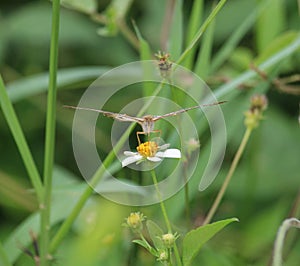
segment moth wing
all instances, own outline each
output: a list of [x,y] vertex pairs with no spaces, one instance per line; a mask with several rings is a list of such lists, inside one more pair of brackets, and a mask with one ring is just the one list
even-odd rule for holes
[[154,116],[153,119],[153,121],[156,121],[162,118],[173,116],[176,116],[177,115],[193,109],[200,108],[200,106],[192,106],[194,107],[190,107],[185,109],[181,109],[173,112],[158,116]]
[[130,116],[126,114],[117,114],[119,113],[115,114],[115,113],[112,115],[108,114],[107,116],[113,117],[115,119],[120,121],[129,122],[134,122],[141,123],[145,121],[141,118]]
[[221,102],[217,102],[208,104],[198,105],[190,107],[183,109],[178,110],[173,112],[158,116],[153,116],[153,121],[156,121],[162,118],[173,116],[175,116],[179,114],[183,113],[190,110],[199,108],[204,107],[216,105],[218,105],[226,102],[227,101],[223,101]]
[[98,109],[89,108],[85,107],[80,107],[70,106],[64,105],[64,107],[69,108],[80,110],[83,110],[97,112],[102,114],[105,116],[113,118],[119,121],[131,122],[135,122],[142,123],[143,121],[143,119],[141,118],[130,116],[126,114],[122,114],[106,111]]

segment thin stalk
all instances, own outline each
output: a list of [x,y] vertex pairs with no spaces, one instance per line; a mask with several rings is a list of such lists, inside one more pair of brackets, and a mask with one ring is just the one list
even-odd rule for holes
[[[185,198],[185,207],[186,219],[186,223],[188,227],[189,228],[191,224],[190,208],[189,203],[190,202],[189,197],[189,190],[188,183],[187,172],[188,162],[189,158],[188,157],[186,162],[184,162],[183,169],[184,186]],[[173,101],[179,104],[180,104],[180,102],[177,94],[172,85],[173,84],[174,84],[172,79],[170,82],[170,84]],[[182,131],[183,133],[181,119],[178,119],[178,124],[177,122],[178,127],[178,131],[180,136],[182,136]]]
[[152,248],[150,244],[148,242],[144,237],[142,233],[140,231],[139,235],[140,237],[144,242],[144,244],[145,242],[149,250],[150,249]]
[[41,266],[45,266],[49,264],[48,258],[49,242],[50,219],[51,207],[52,180],[54,159],[55,139],[55,125],[56,115],[57,75],[58,47],[59,33],[60,11],[60,0],[53,0],[52,5],[52,27],[50,51],[49,72],[49,85],[47,101],[46,133],[45,142],[44,172],[44,197],[42,206],[41,219],[41,255],[40,260]]
[[203,225],[209,224],[211,220],[220,204],[221,201],[223,197],[235,170],[242,155],[250,136],[253,129],[249,128],[247,128],[244,135],[237,152],[231,165],[228,173],[220,190],[219,191],[217,196],[206,218],[203,223]]
[[118,22],[119,29],[120,31],[123,35],[131,44],[138,52],[140,48],[140,43],[137,37],[136,36],[127,25],[125,21],[123,20],[122,20]]
[[282,266],[282,253],[284,241],[286,234],[289,228],[293,227],[298,228],[300,229],[300,222],[298,219],[294,218],[290,218],[288,219],[287,219],[283,222],[278,231],[277,236],[275,241],[274,250],[273,266]]
[[[158,185],[158,183],[155,171],[153,170],[152,169],[151,174],[155,188],[157,193],[158,199],[160,203],[161,210],[165,221],[168,232],[172,234],[172,230],[171,226],[166,210],[164,203],[162,199],[160,191]],[[182,264],[178,249],[178,248],[175,241],[174,246],[174,251],[177,263],[177,265],[181,266]]]
[[167,263],[169,263],[166,265],[171,266],[172,266],[172,261],[171,257],[172,259],[171,253],[171,249],[169,248],[167,249],[168,255],[168,259]]
[[168,217],[167,214],[164,203],[162,199],[160,191],[158,185],[158,183],[155,171],[153,170],[151,173],[154,185],[157,193],[158,199],[160,203],[160,205],[165,222],[167,227],[168,233],[172,233],[171,225]]
[[[112,162],[115,157],[115,153],[117,153],[122,147],[126,141],[129,133],[134,129],[135,123],[132,123],[127,129],[117,143],[114,148],[107,156],[103,163],[98,169],[92,178],[91,181],[85,190],[81,195],[78,201],[68,217],[63,223],[56,234],[51,242],[50,247],[50,252],[54,252],[70,229],[74,221],[78,215],[88,199],[92,194],[94,192],[93,187],[95,187],[101,179],[106,169]],[[150,99],[143,107],[138,114],[138,116],[142,116],[145,112],[153,100],[153,97],[151,101]],[[158,95],[162,88],[162,86],[165,81],[164,79],[159,85],[153,94],[153,96]]]
[[184,180],[185,184],[184,188],[185,194],[185,207],[186,219],[186,223],[189,229],[191,225],[191,216],[189,200],[189,190],[187,174],[188,163],[188,159],[185,163],[184,161],[183,170]]

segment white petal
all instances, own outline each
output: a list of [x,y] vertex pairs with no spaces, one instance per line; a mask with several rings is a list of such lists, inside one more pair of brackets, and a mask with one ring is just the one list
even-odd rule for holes
[[124,150],[124,155],[129,156],[134,156],[139,154],[137,152],[125,151]]
[[181,158],[181,154],[180,150],[176,149],[167,149],[166,151],[162,152],[158,152],[157,151],[156,156],[166,158]]
[[160,151],[156,153],[155,156],[157,157],[164,158],[164,151]]
[[135,156],[131,156],[126,158],[122,161],[122,167],[124,167],[130,164],[137,162],[143,158],[141,155],[133,155]]
[[165,150],[171,145],[169,144],[164,144],[161,146],[159,146],[159,151]]
[[158,162],[162,160],[162,159],[155,156],[156,157],[147,157],[147,160],[154,162]]

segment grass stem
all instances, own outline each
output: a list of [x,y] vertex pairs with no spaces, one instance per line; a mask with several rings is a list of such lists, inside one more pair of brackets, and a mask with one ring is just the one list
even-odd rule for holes
[[56,104],[57,86],[57,72],[58,50],[59,31],[60,13],[60,0],[53,0],[52,5],[52,26],[50,50],[49,71],[49,86],[47,100],[47,110],[46,125],[45,146],[44,169],[44,190],[43,201],[41,205],[41,233],[40,242],[41,250],[40,265],[43,266],[49,265],[48,256],[50,223],[51,203],[52,183],[53,167],[54,161],[55,139]]
[[247,128],[244,135],[237,152],[231,165],[228,173],[222,185],[221,189],[220,189],[216,198],[211,208],[210,209],[208,214],[203,223],[203,225],[210,223],[217,209],[218,208],[227,188],[240,159],[251,134],[252,130],[253,129]]

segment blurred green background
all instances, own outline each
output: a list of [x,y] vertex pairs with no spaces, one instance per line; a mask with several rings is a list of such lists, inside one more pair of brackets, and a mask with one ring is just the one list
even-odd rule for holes
[[[249,96],[256,92],[267,91],[269,107],[259,128],[254,131],[241,162],[236,171],[215,220],[238,216],[241,222],[230,226],[206,245],[197,258],[195,265],[259,265],[267,265],[272,255],[272,247],[278,227],[286,217],[300,215],[300,188],[299,95],[299,78],[292,85],[298,95],[284,92],[258,77],[246,82],[252,89],[235,88],[239,93],[231,97],[223,107],[228,133],[227,151],[222,169],[214,183],[202,193],[197,190],[199,177],[192,178],[190,186],[193,224],[198,225],[202,221],[223,181],[244,132],[243,113],[248,107]],[[65,218],[65,207],[70,210],[84,186],[73,156],[71,134],[73,113],[62,108],[63,103],[76,105],[87,86],[102,73],[114,67],[140,59],[139,52],[118,29],[109,32],[108,36],[103,36],[105,26],[78,9],[62,7],[59,46],[59,88],[58,99],[55,161],[56,165],[54,183],[54,233],[58,223]],[[51,25],[51,1],[9,1],[2,0],[0,6],[0,71],[7,87],[38,168],[42,173],[43,163],[47,78]],[[272,0],[250,1],[229,0],[216,18],[209,62],[204,78],[214,90],[226,80],[230,81],[248,70],[251,62],[262,62],[271,55],[283,49],[299,35],[299,6],[296,0]],[[154,265],[154,259],[130,242],[131,236],[120,227],[124,217],[137,208],[123,207],[95,195],[74,225],[73,230],[55,256],[58,265],[128,265]],[[20,252],[19,246],[28,244],[30,240],[28,230],[35,230],[34,214],[38,211],[34,195],[30,191],[30,184],[25,168],[4,117],[0,111],[0,240],[15,250],[15,265],[32,265],[32,261]],[[140,31],[149,44],[153,54],[162,48],[161,43],[165,37],[161,31],[165,16],[172,1],[153,0],[149,1],[132,1],[123,19],[134,33],[131,20],[134,19]],[[300,74],[300,52],[299,47],[295,53],[270,72],[280,79]],[[284,252],[287,265],[294,266],[299,265],[300,233],[291,229]],[[180,228],[184,223],[182,217],[184,213],[183,191],[166,201],[168,211],[173,223]],[[220,65],[214,60],[225,44],[246,20],[250,21],[247,28]],[[109,146],[111,120],[100,127],[97,135],[101,152],[105,155],[109,152]],[[194,1],[182,1],[182,30],[185,41],[189,19]],[[85,7],[95,5],[97,14],[106,14],[110,1],[83,1]],[[143,207],[143,212],[153,220],[163,222],[157,206]],[[118,95],[116,101],[117,109],[137,95]],[[212,1],[204,1],[204,18],[208,15],[212,6]],[[90,227],[89,220],[90,214],[98,225],[91,231],[85,229]],[[195,65],[201,52],[197,50],[193,59]],[[110,238],[114,239],[99,243],[99,239]],[[177,55],[171,54],[171,59],[176,60]],[[139,176],[133,176],[132,180],[137,180]]]

